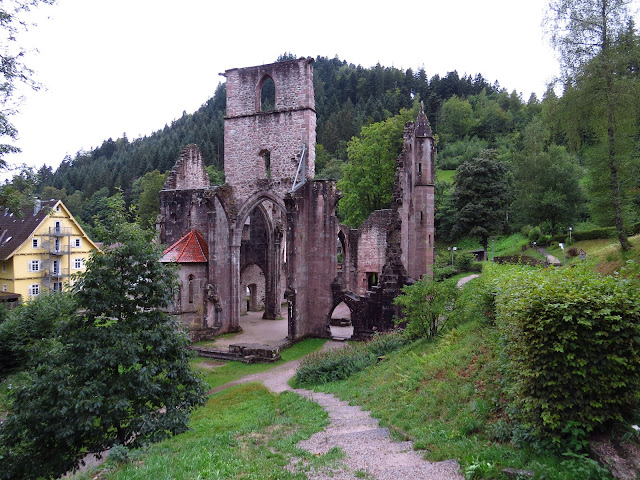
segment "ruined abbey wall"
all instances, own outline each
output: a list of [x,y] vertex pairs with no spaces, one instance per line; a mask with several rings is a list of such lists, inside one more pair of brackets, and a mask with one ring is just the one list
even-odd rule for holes
[[[314,181],[316,115],[313,88],[313,60],[302,58],[261,66],[227,70],[227,111],[225,119],[225,186],[211,186],[198,148],[191,144],[184,148],[160,195],[159,233],[162,244],[181,244],[197,234],[206,248],[185,245],[183,252],[195,251],[180,260],[180,290],[176,295],[174,310],[189,327],[194,339],[238,330],[240,315],[247,311],[247,286],[253,289],[250,309],[264,308],[264,319],[279,318],[283,294],[288,306],[288,338],[295,339],[309,336],[328,337],[331,311],[342,301],[350,308],[355,338],[368,338],[374,331],[392,328],[394,315],[400,313],[392,302],[403,286],[431,273],[434,256],[433,240],[434,188],[434,145],[432,132],[422,109],[416,120],[405,125],[403,152],[398,156],[392,206],[388,209],[374,212],[358,230],[339,225],[335,212],[341,195],[334,181]],[[275,86],[275,107],[262,111],[262,85],[272,79]],[[305,167],[294,186],[294,181],[301,157]],[[342,263],[338,265],[338,244]]]
[[[315,170],[316,122],[312,60],[302,59],[297,61],[279,62],[273,64],[226,71],[227,101],[227,111],[225,119],[225,176],[228,184],[233,185],[236,197],[243,200],[250,198],[257,189],[267,189],[282,197],[291,189],[298,167],[304,143],[306,147],[305,162],[306,178],[313,179]],[[275,109],[265,112],[261,110],[260,95],[261,87],[267,78],[273,79],[275,87]]]

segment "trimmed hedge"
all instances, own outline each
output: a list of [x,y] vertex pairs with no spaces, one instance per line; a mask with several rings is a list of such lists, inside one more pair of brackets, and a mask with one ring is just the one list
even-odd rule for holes
[[559,446],[583,447],[588,434],[614,420],[622,420],[624,412],[634,404],[635,393],[640,386],[640,288],[637,280],[619,277],[603,277],[581,266],[569,269],[543,269],[520,266],[492,266],[484,271],[495,306],[496,325],[504,339],[503,367],[506,375],[508,395],[515,406],[515,418],[527,429]]

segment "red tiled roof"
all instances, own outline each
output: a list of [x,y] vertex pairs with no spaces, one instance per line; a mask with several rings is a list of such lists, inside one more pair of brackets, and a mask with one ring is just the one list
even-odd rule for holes
[[161,262],[167,263],[172,262],[180,263],[201,262],[208,262],[208,245],[200,233],[196,230],[192,230],[172,245],[165,250]]

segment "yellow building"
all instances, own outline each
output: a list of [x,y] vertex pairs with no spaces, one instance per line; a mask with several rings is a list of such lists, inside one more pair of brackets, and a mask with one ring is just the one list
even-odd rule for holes
[[36,200],[34,208],[24,212],[23,216],[19,217],[7,212],[0,217],[0,299],[9,300],[17,298],[16,294],[20,295],[23,301],[36,296],[46,291],[61,291],[72,283],[74,274],[84,271],[86,261],[91,253],[99,248],[85,233],[61,201],[55,200],[42,201]]

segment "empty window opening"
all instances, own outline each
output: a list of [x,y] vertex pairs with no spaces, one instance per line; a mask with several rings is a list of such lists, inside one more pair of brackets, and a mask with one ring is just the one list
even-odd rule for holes
[[260,152],[260,156],[263,158],[265,167],[265,173],[267,178],[271,178],[271,156],[270,151],[265,149]]
[[195,303],[194,302],[194,277],[193,275],[189,275],[188,280],[188,302],[191,304]]
[[371,291],[373,287],[378,285],[379,277],[378,273],[376,272],[367,272],[367,289]]
[[338,271],[344,270],[344,265],[346,252],[345,247],[345,238],[343,232],[338,232],[337,251],[337,257]]
[[420,223],[423,223],[423,213],[424,212],[420,211]]
[[260,94],[260,111],[265,112],[273,111],[275,108],[275,85],[272,78],[267,76],[264,80],[261,87]]
[[422,163],[418,163],[418,175],[421,175],[422,171]]

